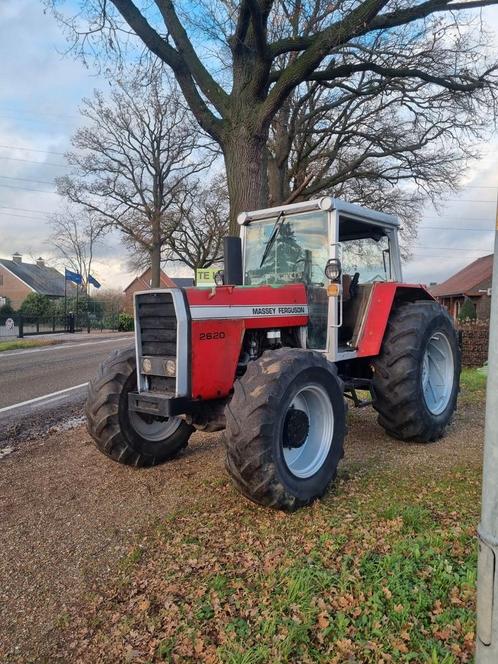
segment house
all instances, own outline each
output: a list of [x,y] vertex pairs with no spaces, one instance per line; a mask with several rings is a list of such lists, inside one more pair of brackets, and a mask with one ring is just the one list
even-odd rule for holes
[[493,254],[477,259],[442,283],[430,288],[431,293],[447,308],[452,316],[456,319],[465,299],[469,298],[475,306],[477,318],[483,320],[489,320],[490,316],[491,294],[493,259]]
[[0,258],[0,298],[9,298],[14,309],[19,309],[27,295],[31,293],[36,293],[53,298],[59,298],[64,297],[65,280],[63,275],[54,268],[46,266],[43,258],[39,257],[34,264],[23,262],[22,254],[16,253],[11,260]]
[[[151,288],[151,269],[149,268],[144,272],[138,276],[124,289],[125,299],[124,308],[126,312],[133,313],[133,298],[135,292],[146,290]],[[161,270],[160,287],[163,288],[184,288],[194,286],[194,278],[183,278],[179,277],[171,278]]]

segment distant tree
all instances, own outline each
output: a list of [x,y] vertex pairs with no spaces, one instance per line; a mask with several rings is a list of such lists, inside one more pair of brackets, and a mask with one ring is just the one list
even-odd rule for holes
[[476,320],[477,316],[476,312],[476,308],[473,302],[469,298],[465,298],[465,299],[459,312],[458,317],[459,322],[464,322],[470,320]]
[[177,221],[175,229],[165,246],[162,259],[166,262],[180,262],[194,270],[201,268],[207,268],[223,260],[223,239],[229,232],[229,207],[228,192],[224,176],[204,186],[199,182],[194,186],[190,187],[177,212]]
[[175,230],[173,210],[184,200],[186,182],[195,174],[209,167],[214,156],[204,149],[209,142],[198,128],[174,85],[164,87],[161,72],[154,72],[145,82],[137,75],[130,75],[113,84],[109,100],[100,92],[96,91],[92,99],[84,100],[81,114],[88,124],[75,133],[72,140],[74,150],[66,156],[75,174],[57,179],[58,191],[70,202],[82,206],[97,219],[101,229],[117,228],[132,244],[148,254],[152,273],[152,286],[159,286],[161,251],[166,241]]
[[48,296],[37,293],[30,293],[24,300],[19,310],[23,314],[27,316],[33,316],[42,317],[52,315],[54,311],[54,304]]
[[91,273],[94,254],[96,246],[101,239],[105,231],[105,226],[97,215],[83,206],[69,206],[64,212],[54,214],[50,217],[49,222],[52,229],[52,233],[49,240],[66,267],[82,275],[84,284],[88,284],[88,278]]
[[[381,161],[395,183],[406,179],[417,186],[423,181],[428,189],[435,185],[419,166],[416,154],[423,151],[427,174],[428,144],[437,162],[446,150],[461,167],[462,145],[472,140],[473,130],[496,117],[497,58],[488,35],[470,10],[498,3],[492,0],[341,0],[331,3],[326,0],[240,0],[200,0],[196,3],[179,0],[100,0],[81,4],[77,12],[68,4],[75,20],[61,16],[66,29],[72,29],[81,53],[86,59],[92,50],[98,59],[122,57],[142,46],[171,69],[191,110],[201,127],[220,145],[225,161],[230,201],[230,231],[237,233],[237,213],[268,206],[268,144],[279,115],[294,96],[304,99],[310,86],[325,90],[326,107],[335,114],[325,116],[323,126],[315,125],[314,136],[324,138],[332,130],[331,141],[324,144],[325,156],[315,159],[317,172],[305,168],[305,180],[292,183],[292,189],[308,187],[308,195],[328,175],[320,168],[330,163],[335,190],[342,184],[341,172],[356,174],[362,182],[372,170],[378,174]],[[355,130],[356,110],[369,96],[371,107]],[[445,157],[448,168],[441,169],[446,187],[451,187],[452,160]],[[61,12],[61,0],[44,0]],[[405,133],[406,122],[412,117],[412,132]],[[285,139],[287,121],[284,117],[281,130]],[[390,118],[388,109],[398,110],[398,116]],[[452,126],[456,108],[461,118]],[[283,195],[273,193],[279,203]],[[304,158],[309,146],[304,144]]]
[[[162,249],[161,260],[162,264],[180,263],[194,270],[209,267],[223,260],[223,238],[228,234],[229,226],[228,194],[225,178],[220,176],[207,183],[192,181],[186,181],[183,196],[176,207],[172,208],[168,217],[163,220],[163,224],[174,229],[168,236]],[[130,238],[127,242],[132,256],[131,265],[134,269],[144,269],[148,266],[147,253]]]

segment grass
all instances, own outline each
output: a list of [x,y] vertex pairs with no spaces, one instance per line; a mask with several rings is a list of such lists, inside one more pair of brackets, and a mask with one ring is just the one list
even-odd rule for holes
[[[103,620],[92,630],[91,643],[97,652],[111,652],[120,662],[129,648],[140,651],[145,633],[150,662],[218,662],[229,664],[376,662],[426,662],[442,664],[471,661],[474,639],[476,556],[475,525],[478,519],[479,475],[476,467],[456,467],[441,474],[429,466],[412,477],[400,477],[398,471],[373,471],[342,483],[340,490],[310,508],[288,515],[258,508],[239,498],[228,482],[213,482],[209,494],[201,496],[196,509],[175,514],[146,536],[139,551],[134,549],[121,573],[126,575],[126,584],[117,582],[93,610]],[[86,626],[92,625],[92,609],[86,616]]]
[[21,349],[37,347],[53,345],[59,342],[53,339],[47,339],[29,340],[21,339],[23,340],[8,341],[0,342],[0,352]]
[[461,375],[461,396],[464,402],[473,404],[484,403],[487,377],[486,374],[474,368],[463,368]]
[[[476,531],[480,499],[480,455],[468,450],[462,427],[461,439],[454,436],[451,449],[439,457],[438,446],[399,448],[399,459],[372,464],[351,460],[332,492],[311,507],[289,515],[264,509],[241,498],[222,474],[204,480],[193,507],[173,513],[150,529],[120,564],[114,580],[95,603],[79,609],[70,626],[71,638],[81,632],[80,654],[89,661],[109,652],[108,661],[125,661],[131,651],[143,662],[247,664],[323,664],[399,662],[445,664],[472,662],[475,636]],[[478,420],[476,409],[484,402],[485,378],[474,369],[463,370],[460,421]],[[478,424],[474,435],[482,435]]]

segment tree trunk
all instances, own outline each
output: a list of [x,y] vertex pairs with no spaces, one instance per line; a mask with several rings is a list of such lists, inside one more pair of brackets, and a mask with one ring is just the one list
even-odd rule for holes
[[161,233],[160,216],[155,214],[151,220],[151,239],[152,241],[150,247],[151,275],[151,288],[160,288],[161,266]]
[[161,248],[159,244],[155,244],[152,248],[150,252],[151,270],[151,288],[160,288],[161,264]]
[[240,212],[260,209],[268,206],[268,191],[266,149],[267,135],[251,136],[250,128],[232,133],[227,139],[223,147],[228,185],[230,208],[230,221],[229,234],[239,236],[239,226],[237,222],[237,217]]

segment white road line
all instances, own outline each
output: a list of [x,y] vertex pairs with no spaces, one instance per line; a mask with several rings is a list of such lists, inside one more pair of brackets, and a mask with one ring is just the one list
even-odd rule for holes
[[44,352],[56,350],[61,350],[92,345],[115,342],[124,341],[128,340],[133,341],[133,337],[121,337],[97,341],[77,343],[69,344],[62,342],[60,344],[26,350],[12,351],[5,351],[0,354],[0,359],[7,357],[10,357],[39,352]]
[[0,408],[0,413],[4,413],[18,408],[46,400],[55,401],[63,397],[67,393],[87,386],[89,382],[85,382],[85,383],[58,391],[45,395],[9,406]]

